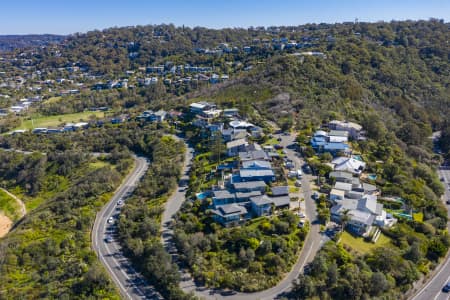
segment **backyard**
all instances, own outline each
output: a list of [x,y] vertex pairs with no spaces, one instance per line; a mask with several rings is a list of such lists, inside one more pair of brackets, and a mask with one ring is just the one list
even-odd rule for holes
[[75,113],[71,114],[67,114],[51,116],[41,116],[33,117],[29,119],[23,119],[21,125],[14,129],[30,129],[42,127],[56,127],[64,123],[72,122],[89,121],[92,117],[99,118],[104,118],[104,112],[97,112],[87,111],[85,112]]

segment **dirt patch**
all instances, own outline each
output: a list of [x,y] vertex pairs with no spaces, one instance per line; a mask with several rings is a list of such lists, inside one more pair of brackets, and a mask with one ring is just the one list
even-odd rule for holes
[[4,236],[8,233],[12,226],[12,221],[2,213],[0,211],[0,238]]

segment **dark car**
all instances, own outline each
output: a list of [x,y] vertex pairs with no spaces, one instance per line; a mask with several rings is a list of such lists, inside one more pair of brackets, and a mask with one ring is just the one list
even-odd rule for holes
[[276,150],[284,149],[282,148],[284,147],[278,144],[275,144],[274,147]]
[[442,289],[442,291],[446,293],[450,292],[450,282],[448,282]]

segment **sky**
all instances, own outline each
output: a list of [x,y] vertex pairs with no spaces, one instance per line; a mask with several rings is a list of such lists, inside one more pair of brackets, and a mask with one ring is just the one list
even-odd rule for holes
[[308,23],[332,23],[357,20],[367,22],[401,20],[426,20],[432,17],[450,21],[450,0],[313,0],[208,0],[120,0],[24,0],[18,1],[2,0],[0,6],[0,34],[67,34],[105,28],[126,26],[170,23],[180,26],[184,25],[191,27],[200,26],[213,28],[285,25],[298,25]]

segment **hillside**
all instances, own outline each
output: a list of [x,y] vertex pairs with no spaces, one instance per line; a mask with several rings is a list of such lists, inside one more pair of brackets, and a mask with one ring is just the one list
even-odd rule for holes
[[0,51],[9,51],[17,49],[33,47],[48,46],[46,45],[55,44],[60,42],[66,37],[59,35],[42,34],[44,35],[0,35]]

